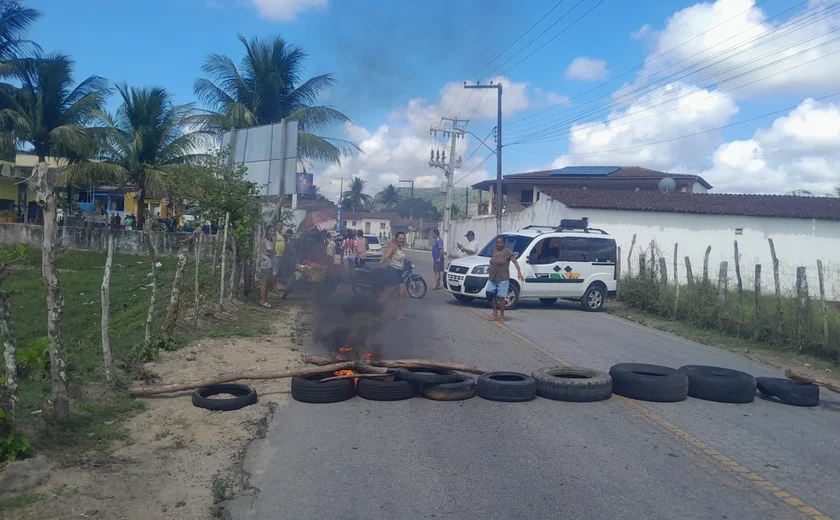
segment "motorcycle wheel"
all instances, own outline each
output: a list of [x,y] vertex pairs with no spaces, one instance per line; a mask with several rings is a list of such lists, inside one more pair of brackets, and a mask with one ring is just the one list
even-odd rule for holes
[[361,284],[355,281],[352,286],[352,290],[355,295],[359,296],[363,296],[370,295],[373,291],[370,285]]
[[427,292],[427,285],[425,281],[421,276],[417,275],[412,275],[406,282],[406,286],[407,292],[412,298],[419,299],[425,296]]

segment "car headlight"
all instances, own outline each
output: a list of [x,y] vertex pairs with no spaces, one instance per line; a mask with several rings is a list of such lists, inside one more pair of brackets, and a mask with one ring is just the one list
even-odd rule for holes
[[473,268],[472,272],[473,274],[484,275],[489,274],[490,265],[482,265],[481,266],[477,266]]

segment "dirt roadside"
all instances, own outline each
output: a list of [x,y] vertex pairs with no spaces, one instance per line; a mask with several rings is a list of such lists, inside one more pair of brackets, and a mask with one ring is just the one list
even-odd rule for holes
[[[129,420],[124,427],[131,441],[113,445],[107,452],[88,453],[60,465],[41,456],[7,465],[0,473],[0,497],[15,496],[19,502],[0,514],[5,519],[73,519],[86,518],[138,520],[172,519],[201,520],[221,516],[222,512],[215,505],[243,491],[247,481],[241,471],[241,460],[250,441],[263,436],[274,409],[289,398],[289,379],[251,381],[259,396],[258,404],[230,412],[212,412],[192,406],[189,392],[145,399],[146,410]],[[146,367],[160,376],[160,383],[194,380],[221,373],[244,370],[280,370],[298,365],[301,336],[300,317],[305,319],[304,312],[290,308],[274,326],[274,334],[262,337],[203,340],[179,351],[166,353]]]

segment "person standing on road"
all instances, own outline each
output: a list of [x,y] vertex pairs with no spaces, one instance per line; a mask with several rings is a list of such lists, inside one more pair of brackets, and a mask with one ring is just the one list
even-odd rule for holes
[[441,280],[444,269],[444,243],[440,236],[440,232],[437,228],[432,231],[434,240],[432,247],[434,282],[433,291],[440,290],[441,288]]
[[505,246],[505,239],[500,236],[496,238],[496,247],[490,259],[489,278],[486,290],[488,298],[490,299],[492,310],[492,314],[489,319],[491,321],[497,321],[501,324],[504,324],[505,299],[509,291],[510,267],[511,261],[517,269],[519,281],[524,281],[524,276],[513,252]]
[[259,305],[266,308],[272,308],[267,300],[269,289],[273,284],[273,259],[275,255],[275,237],[276,231],[274,225],[268,225],[266,228],[265,236],[260,245],[259,252],[259,266],[262,275]]
[[343,259],[349,272],[355,267],[356,255],[354,235],[352,230],[345,230],[345,237],[343,243]]
[[406,254],[403,248],[406,243],[406,236],[404,232],[398,232],[392,241],[387,251],[379,262],[379,265],[386,265],[384,276],[384,282],[385,288],[380,299],[380,304],[384,305],[384,303],[396,293],[398,297],[398,301],[397,320],[403,320],[407,319],[404,314],[404,302],[406,294],[406,287],[403,281],[403,273],[405,264]]
[[465,237],[467,238],[467,244],[465,245],[458,243],[457,246],[461,252],[468,256],[471,256],[477,254],[479,247],[477,240],[476,240],[474,232],[471,230],[466,233]]
[[360,266],[363,265],[366,259],[366,255],[368,250],[368,244],[363,232],[361,229],[359,229],[355,240],[356,264]]

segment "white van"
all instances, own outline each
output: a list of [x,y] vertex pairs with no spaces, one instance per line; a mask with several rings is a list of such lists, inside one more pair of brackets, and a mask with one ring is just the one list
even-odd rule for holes
[[[616,244],[614,239],[604,231],[589,227],[587,219],[577,220],[563,219],[559,226],[528,226],[518,231],[501,234],[508,249],[515,253],[525,279],[524,283],[518,280],[515,266],[511,263],[510,287],[505,302],[507,308],[514,308],[521,298],[536,299],[549,306],[559,299],[579,300],[584,310],[596,311],[601,309],[606,298],[616,294]],[[476,299],[486,299],[485,289],[489,273],[489,260],[495,248],[496,236],[477,255],[453,260],[444,272],[444,288],[462,303],[468,303]]]

